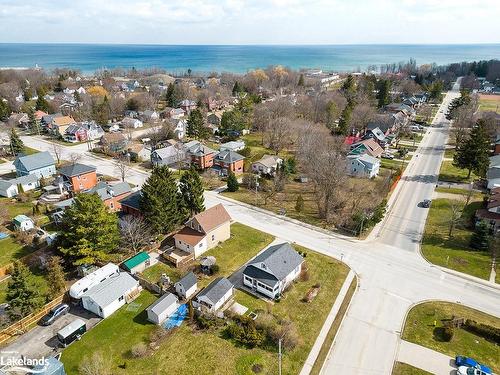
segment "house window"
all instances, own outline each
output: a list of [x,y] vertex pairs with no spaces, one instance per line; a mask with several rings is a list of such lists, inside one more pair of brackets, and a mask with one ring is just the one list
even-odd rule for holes
[[110,208],[113,209],[114,209],[114,204],[112,201],[110,204]]
[[213,242],[215,240],[215,236],[216,235],[212,234],[211,239]]
[[120,296],[118,300],[121,301],[124,299],[124,296]]

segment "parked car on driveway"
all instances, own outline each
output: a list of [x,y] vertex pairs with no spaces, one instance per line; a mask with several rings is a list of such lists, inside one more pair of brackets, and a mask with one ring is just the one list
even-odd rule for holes
[[492,370],[488,367],[482,364],[480,364],[475,360],[469,357],[461,356],[456,356],[455,361],[456,366],[459,367],[465,366],[466,367],[478,368],[480,369],[487,374],[491,374]]
[[488,375],[492,373],[487,373],[477,368],[465,366],[462,366],[458,368],[457,373],[459,375]]
[[385,152],[381,154],[381,157],[385,159],[390,159],[390,160],[394,159],[394,155],[388,152]]
[[40,323],[45,326],[48,326],[52,324],[58,319],[62,316],[67,314],[68,313],[70,308],[67,304],[62,304],[58,305],[52,309],[41,319]]

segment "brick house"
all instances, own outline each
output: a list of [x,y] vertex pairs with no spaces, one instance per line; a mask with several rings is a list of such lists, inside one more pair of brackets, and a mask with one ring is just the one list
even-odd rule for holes
[[121,206],[121,210],[124,214],[129,215],[131,215],[137,217],[142,217],[142,213],[140,209],[140,205],[141,191],[139,190],[129,195],[120,201]]
[[93,188],[97,185],[97,180],[96,167],[77,163],[75,164],[69,165],[59,168],[59,173],[63,179],[63,183],[69,191],[74,193],[78,193],[89,190]]
[[216,151],[202,144],[198,141],[192,141],[185,144],[186,154],[188,161],[192,164],[197,168],[201,170],[211,168],[214,164],[214,159]]
[[213,164],[213,169],[217,171],[221,175],[228,175],[230,171],[235,174],[239,174],[243,173],[244,167],[244,161],[245,157],[233,151],[229,150],[225,150],[220,152],[215,156]]

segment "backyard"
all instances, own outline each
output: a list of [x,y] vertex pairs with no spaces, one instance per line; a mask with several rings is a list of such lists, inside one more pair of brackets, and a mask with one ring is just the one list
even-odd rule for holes
[[[478,200],[474,200],[463,210],[461,222],[456,225],[451,238],[448,236],[450,223],[450,216],[451,208],[449,199],[438,198],[433,200],[429,212],[424,233],[421,250],[424,257],[432,263],[472,275],[484,279],[489,279],[491,268],[491,254],[488,252],[477,251],[470,248],[469,244],[472,231],[469,227],[472,216],[476,209],[481,207],[482,201]],[[457,195],[457,200],[461,196]]]
[[481,337],[462,328],[457,328],[453,329],[454,334],[450,341],[443,340],[441,333],[443,329],[443,320],[454,318],[460,318],[469,319],[498,328],[500,328],[500,319],[470,308],[457,304],[446,302],[427,302],[416,306],[409,312],[402,335],[403,339],[432,349],[453,357],[457,355],[462,355],[471,357],[479,362],[491,367],[494,372],[500,371],[500,347],[493,342],[488,341]]
[[[195,374],[207,373],[218,374],[254,374],[253,369],[259,368],[262,374],[277,374],[277,360],[276,343],[271,343],[263,347],[249,349],[234,342],[225,336],[223,327],[213,328],[206,330],[198,330],[190,324],[184,324],[173,332],[152,355],[142,358],[132,358],[130,350],[136,344],[147,341],[148,336],[155,326],[146,322],[145,308],[155,300],[155,296],[144,290],[141,295],[135,302],[141,305],[138,311],[130,311],[129,306],[125,306],[112,316],[106,319],[63,352],[62,360],[68,374],[76,374],[80,363],[89,358],[96,351],[112,361],[112,374],[152,374],[156,373]],[[291,320],[297,328],[300,338],[298,345],[293,349],[284,351],[283,360],[283,374],[298,374],[337,295],[348,273],[348,267],[326,256],[296,246],[297,250],[307,253],[306,260],[310,277],[307,281],[302,279],[294,283],[279,302],[269,303],[238,290],[235,294],[235,300],[258,314],[268,312],[278,317]],[[229,248],[218,247],[211,255],[216,255],[222,274],[227,275],[238,268],[265,246],[272,238],[268,235],[262,236],[260,240],[247,245],[251,232],[247,232],[249,238],[232,243],[231,249],[237,253],[225,256],[221,253]],[[316,284],[321,284],[320,292],[310,303],[302,302],[303,296]]]

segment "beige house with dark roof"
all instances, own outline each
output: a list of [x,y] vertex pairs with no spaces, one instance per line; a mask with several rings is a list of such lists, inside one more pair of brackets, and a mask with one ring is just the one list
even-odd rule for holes
[[175,244],[176,248],[193,255],[196,258],[208,250],[216,246],[220,243],[230,238],[230,226],[231,218],[221,203],[196,215],[187,222],[186,226],[174,235]]

